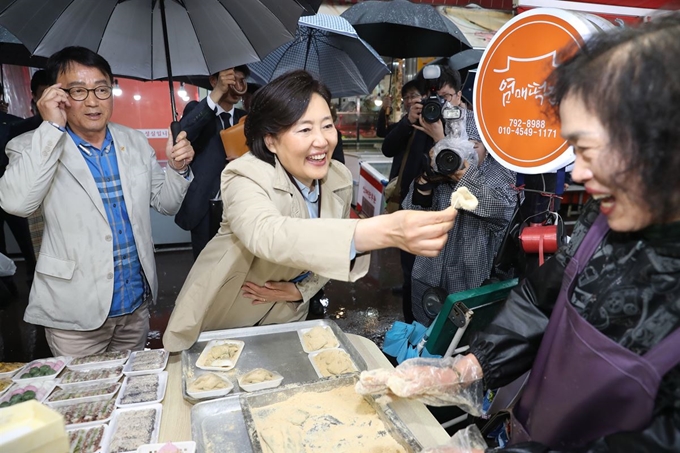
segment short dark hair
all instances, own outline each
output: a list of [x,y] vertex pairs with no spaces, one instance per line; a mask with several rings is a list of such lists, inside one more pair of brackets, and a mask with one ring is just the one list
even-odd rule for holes
[[[246,78],[250,76],[251,71],[247,65],[240,65],[235,67],[226,69],[224,70],[232,69],[235,71],[241,72]],[[216,78],[220,75],[218,73],[222,71],[219,71],[214,73],[209,77]]]
[[423,94],[422,84],[416,79],[413,79],[404,84],[401,89],[401,93],[402,97],[405,97],[408,91],[410,91],[414,89],[416,90],[421,94]]
[[321,95],[330,107],[331,94],[326,86],[312,76],[309,72],[302,70],[295,70],[280,76],[258,90],[253,96],[249,113],[246,118],[244,129],[247,145],[252,153],[258,158],[275,166],[275,156],[267,147],[265,143],[265,137],[271,135],[275,136],[290,129],[306,112],[311,98],[314,93]]
[[40,86],[47,86],[51,85],[50,82],[48,73],[46,70],[40,69],[34,73],[31,79],[30,86],[31,91],[34,96],[37,92]]
[[639,26],[596,35],[574,54],[574,48],[565,51],[561,57],[564,61],[552,72],[547,81],[552,88],[550,109],[559,118],[559,108],[565,98],[574,96],[584,104],[600,121],[609,134],[610,149],[621,155],[625,169],[611,182],[619,187],[639,183],[639,190],[631,191],[631,196],[638,197],[637,201],[649,207],[654,222],[664,223],[676,218],[680,209],[680,89],[680,12],[666,14]]
[[87,48],[78,46],[66,47],[50,56],[46,64],[46,70],[49,76],[49,85],[56,83],[58,76],[66,72],[72,64],[76,63],[89,67],[93,67],[100,70],[103,74],[109,78],[110,83],[113,83],[113,76],[111,68],[109,64],[103,57]]

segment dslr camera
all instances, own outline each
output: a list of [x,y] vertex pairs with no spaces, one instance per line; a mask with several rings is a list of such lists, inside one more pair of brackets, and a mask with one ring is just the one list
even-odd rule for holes
[[421,114],[423,120],[429,123],[434,123],[441,120],[442,121],[457,120],[461,118],[462,114],[461,109],[456,106],[447,105],[446,100],[437,94],[438,89],[437,82],[441,75],[441,70],[439,66],[435,65],[425,66],[422,73],[427,85],[427,96],[422,102],[423,107]]

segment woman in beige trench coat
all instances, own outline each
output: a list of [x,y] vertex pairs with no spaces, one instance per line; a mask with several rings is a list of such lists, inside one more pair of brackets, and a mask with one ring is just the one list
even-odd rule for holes
[[223,172],[221,187],[224,210],[220,230],[201,253],[191,270],[179,295],[163,339],[164,347],[172,352],[187,349],[195,342],[201,331],[303,320],[307,316],[309,300],[330,279],[354,281],[367,273],[370,250],[396,246],[415,254],[435,257],[444,245],[456,215],[452,208],[439,212],[403,211],[361,220],[349,218],[353,186],[349,169],[330,159],[338,138],[330,113],[330,95],[327,88],[304,71],[296,71],[280,77],[258,91],[254,97],[245,128],[246,140],[251,151],[228,165]]

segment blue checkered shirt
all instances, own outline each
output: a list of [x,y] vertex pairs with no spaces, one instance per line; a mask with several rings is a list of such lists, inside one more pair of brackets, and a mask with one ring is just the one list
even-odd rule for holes
[[133,313],[143,302],[148,289],[139,258],[134,238],[132,227],[124,199],[115,148],[110,131],[106,129],[106,136],[101,149],[95,147],[84,140],[67,127],[67,131],[80,151],[90,170],[100,194],[107,216],[113,239],[114,284],[112,302],[108,317],[115,317]]

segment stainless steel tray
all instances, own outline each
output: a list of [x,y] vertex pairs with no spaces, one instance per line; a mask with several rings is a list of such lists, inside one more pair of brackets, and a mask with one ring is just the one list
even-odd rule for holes
[[191,412],[191,437],[196,443],[198,453],[244,453],[252,451],[247,427],[244,420],[238,394],[223,398],[199,403],[193,406]]
[[348,353],[360,371],[367,369],[365,361],[333,320],[322,319],[301,322],[203,332],[191,348],[182,352],[181,358],[182,366],[182,395],[188,402],[195,403],[213,398],[195,399],[187,394],[187,383],[208,372],[195,367],[196,361],[206,345],[210,340],[223,339],[239,339],[246,343],[235,368],[222,374],[227,376],[234,385],[233,394],[242,392],[237,382],[237,378],[255,368],[263,368],[278,372],[284,377],[283,385],[295,384],[318,381],[318,377],[306,354],[303,350],[297,331],[318,326],[329,326],[337,337],[341,347]]
[[[292,385],[250,394],[245,393],[199,403],[192,408],[191,415],[192,438],[196,443],[198,453],[248,453],[261,451],[253,426],[249,407],[259,407],[284,400],[300,391],[321,391],[338,386],[354,384],[358,378],[357,373],[326,379],[316,382],[298,385]],[[378,405],[372,398],[367,398],[389,430],[391,435],[409,452],[420,452],[423,448],[410,431],[389,406]]]

